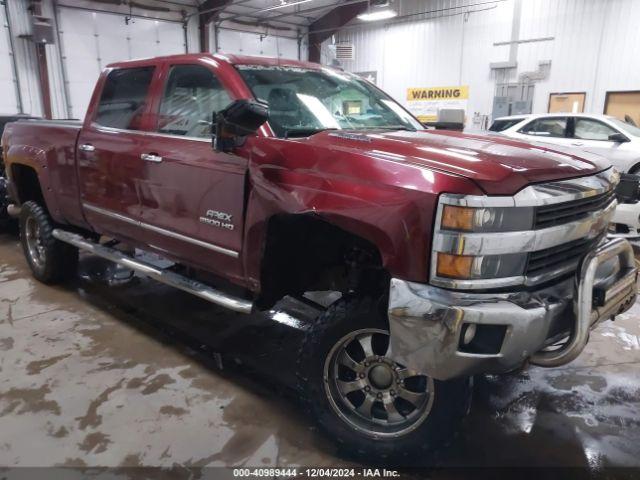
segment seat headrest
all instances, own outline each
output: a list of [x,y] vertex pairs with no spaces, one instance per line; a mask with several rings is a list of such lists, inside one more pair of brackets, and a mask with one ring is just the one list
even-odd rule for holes
[[270,91],[268,98],[269,109],[279,111],[293,111],[298,109],[298,104],[299,102],[294,90],[281,88],[275,88]]

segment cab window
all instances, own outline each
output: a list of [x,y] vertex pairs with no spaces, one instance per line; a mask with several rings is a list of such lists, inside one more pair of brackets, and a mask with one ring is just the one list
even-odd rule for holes
[[597,120],[586,118],[575,118],[574,133],[573,138],[578,139],[585,140],[608,141],[610,135],[618,133],[615,129]]
[[529,123],[520,129],[520,133],[543,137],[563,138],[566,136],[567,122],[567,117],[547,117],[545,118],[539,118]]
[[136,130],[140,129],[143,112],[145,108],[145,101],[153,75],[154,67],[141,67],[139,68],[129,68],[113,70],[108,74],[99,103],[95,123],[103,126],[122,129]]
[[211,138],[214,114],[228,106],[232,101],[231,97],[221,84],[217,77],[208,69],[199,65],[178,65],[171,68],[161,103],[158,122],[158,132],[186,137]]

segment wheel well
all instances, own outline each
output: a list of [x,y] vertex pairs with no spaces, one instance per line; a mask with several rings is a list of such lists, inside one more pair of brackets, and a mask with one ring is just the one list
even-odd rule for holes
[[38,176],[35,170],[28,166],[17,164],[11,166],[12,182],[15,188],[15,192],[18,198],[17,199],[21,204],[30,201],[34,201],[45,208],[45,204]]
[[638,174],[640,170],[640,162],[639,162],[635,164],[628,170],[628,173],[633,174]]
[[263,256],[261,274],[262,292],[260,301],[261,305],[271,305],[286,295],[300,296],[307,291],[340,291],[344,293],[355,291],[365,293],[382,292],[388,285],[389,277],[383,267],[380,252],[372,243],[331,224],[314,215],[308,214],[288,214],[273,216],[269,222]]

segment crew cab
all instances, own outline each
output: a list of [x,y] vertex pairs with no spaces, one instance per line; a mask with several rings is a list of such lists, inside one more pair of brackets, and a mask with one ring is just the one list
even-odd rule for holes
[[[631,307],[636,297],[636,271],[632,251],[626,239],[606,240],[607,225],[616,206],[617,172],[600,156],[566,153],[516,140],[425,129],[398,103],[367,81],[349,73],[306,62],[224,55],[194,54],[117,63],[106,67],[97,83],[84,122],[48,121],[19,122],[8,125],[3,140],[11,196],[20,215],[22,248],[35,278],[53,284],[74,275],[79,250],[88,251],[240,313],[271,309],[283,296],[302,297],[311,292],[331,292],[336,300],[319,315],[297,347],[299,387],[311,414],[336,442],[359,454],[396,457],[434,448],[448,440],[469,408],[473,374],[510,372],[528,363],[551,367],[569,363],[583,351],[592,328]],[[161,269],[117,247],[118,243],[159,254],[174,264]]]

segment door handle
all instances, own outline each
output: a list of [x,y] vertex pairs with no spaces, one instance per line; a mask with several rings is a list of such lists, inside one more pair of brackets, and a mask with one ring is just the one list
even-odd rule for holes
[[95,151],[95,147],[93,145],[89,144],[83,144],[79,146],[79,149],[86,152],[91,152]]
[[144,153],[139,156],[142,160],[151,162],[158,163],[162,162],[163,158],[160,156],[154,153],[150,153],[146,154]]
[[575,146],[582,146],[585,144],[582,142],[572,142],[572,145]]

